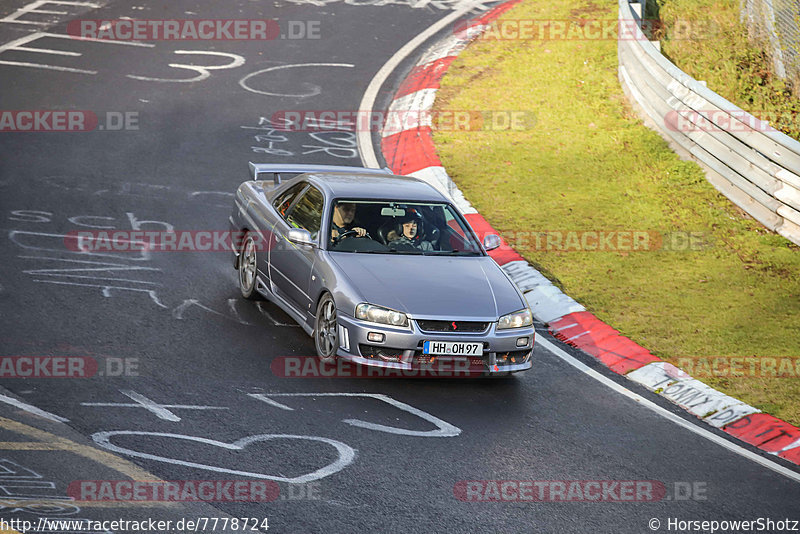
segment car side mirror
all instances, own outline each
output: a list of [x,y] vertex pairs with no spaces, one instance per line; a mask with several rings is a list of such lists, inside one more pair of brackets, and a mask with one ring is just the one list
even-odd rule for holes
[[501,239],[499,235],[495,234],[488,234],[484,236],[483,245],[486,251],[494,250],[500,247],[501,243]]
[[291,228],[287,234],[287,238],[290,242],[301,245],[308,245],[313,246],[314,242],[311,235],[307,230],[303,229]]

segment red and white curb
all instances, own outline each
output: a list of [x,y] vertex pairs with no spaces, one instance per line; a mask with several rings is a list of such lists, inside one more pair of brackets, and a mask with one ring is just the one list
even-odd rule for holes
[[[800,429],[714,389],[654,355],[597,318],[580,304],[562,292],[503,241],[501,247],[489,253],[518,286],[525,296],[535,317],[546,325],[555,337],[588,353],[613,371],[630,379],[666,398],[711,425],[747,443],[800,465]],[[414,176],[432,185],[453,199],[454,204],[462,211],[481,239],[488,233],[500,234],[476,211],[446,172],[439,159],[433,142],[431,125],[423,121],[416,124],[391,125],[382,131],[381,150],[388,166],[396,174]],[[495,7],[470,23],[466,29],[446,38],[429,48],[401,84],[389,107],[388,115],[426,117],[433,106],[440,81],[456,56],[491,22],[521,0],[511,0]]]

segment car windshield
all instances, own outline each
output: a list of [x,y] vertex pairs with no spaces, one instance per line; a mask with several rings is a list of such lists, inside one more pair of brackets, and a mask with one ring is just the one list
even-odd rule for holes
[[477,238],[459,213],[448,203],[413,202],[409,201],[384,201],[349,199],[341,199],[334,202],[331,212],[329,250],[342,252],[382,254],[470,256],[483,254]]

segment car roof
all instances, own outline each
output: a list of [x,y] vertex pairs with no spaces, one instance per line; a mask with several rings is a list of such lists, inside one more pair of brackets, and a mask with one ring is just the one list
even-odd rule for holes
[[315,185],[325,192],[328,198],[377,199],[400,199],[422,201],[450,202],[448,198],[431,185],[419,179],[408,176],[390,175],[383,173],[377,173],[373,174],[365,173],[354,174],[345,172],[314,172],[298,176],[294,180],[305,180]]

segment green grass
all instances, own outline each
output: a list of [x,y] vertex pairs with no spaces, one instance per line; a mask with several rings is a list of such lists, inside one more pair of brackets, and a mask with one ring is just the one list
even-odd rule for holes
[[659,16],[663,24],[663,31],[659,34],[663,53],[680,68],[695,78],[707,82],[708,87],[741,108],[764,120],[770,121],[771,125],[796,139],[800,139],[800,99],[791,94],[800,95],[800,87],[790,87],[786,82],[772,74],[772,62],[764,52],[766,46],[761,43],[749,42],[746,28],[739,18],[739,0],[657,0],[649,3],[658,9],[651,14]]
[[[660,357],[673,362],[688,356],[800,356],[800,249],[756,223],[712,187],[697,164],[680,161],[658,134],[644,127],[630,109],[618,83],[615,41],[566,41],[516,40],[512,41],[476,41],[452,63],[435,103],[438,110],[520,110],[536,114],[536,126],[523,131],[435,131],[435,142],[443,164],[470,201],[516,247],[517,251],[587,309]],[[519,233],[554,230],[629,230],[665,233],[679,231],[702,232],[705,246],[693,251],[569,252],[538,250],[529,241],[515,240]],[[793,423],[800,424],[800,379],[703,379],[723,391]],[[597,4],[584,0],[526,0],[502,18],[533,19],[616,18],[616,3]]]

